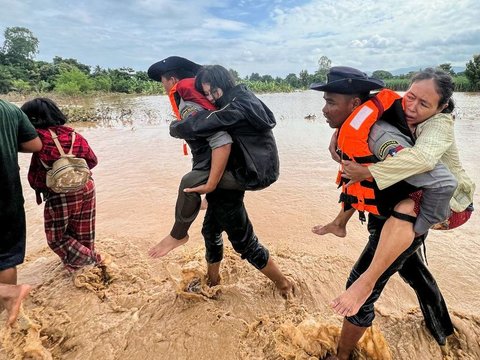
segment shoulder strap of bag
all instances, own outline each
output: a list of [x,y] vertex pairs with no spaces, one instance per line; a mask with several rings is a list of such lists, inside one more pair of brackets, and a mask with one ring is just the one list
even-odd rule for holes
[[[49,131],[56,146],[61,156],[65,156],[66,155],[61,145],[58,140],[58,136],[53,130],[49,129]],[[72,131],[72,139],[70,148],[68,153],[66,154],[69,155],[73,155],[73,149],[76,137],[76,132],[74,131]]]
[[58,136],[53,130],[49,129],[48,129],[55,144],[61,156],[65,156],[66,155],[59,141],[58,140]]
[[76,134],[74,130],[72,133],[72,138],[70,150],[69,149],[68,155],[73,155],[73,149],[76,137]]
[[[58,136],[53,130],[49,129],[52,139],[54,142],[61,156],[65,156],[66,155],[61,145],[58,140]],[[72,140],[70,149],[68,153],[68,155],[73,155],[73,151],[74,143],[76,138],[76,134],[74,130],[72,133]],[[45,164],[45,162],[40,159],[40,161],[44,167],[48,170],[52,168]]]

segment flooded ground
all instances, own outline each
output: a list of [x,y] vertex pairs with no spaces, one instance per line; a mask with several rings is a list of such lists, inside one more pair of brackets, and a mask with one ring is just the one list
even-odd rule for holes
[[[328,303],[343,290],[348,273],[367,240],[366,226],[354,219],[349,223],[347,237],[342,239],[329,235],[321,237],[310,232],[311,226],[328,222],[338,211],[338,194],[334,182],[337,168],[326,150],[332,131],[325,122],[321,112],[323,105],[322,93],[309,91],[286,94],[271,94],[259,96],[276,114],[278,124],[274,131],[280,152],[281,174],[279,181],[263,191],[247,193],[245,202],[258,237],[269,249],[281,268],[295,280],[297,290],[295,298],[287,301],[276,295],[270,282],[228,247],[222,270],[222,285],[212,289],[204,284],[205,264],[203,242],[200,232],[203,214],[194,222],[188,243],[160,260],[149,259],[147,250],[169,232],[173,219],[173,210],[179,178],[191,168],[190,158],[182,154],[182,142],[168,135],[168,124],[173,119],[168,110],[167,98],[162,96],[116,99],[96,105],[116,109],[130,109],[120,122],[111,117],[98,126],[77,126],[99,157],[99,164],[93,171],[97,189],[97,244],[99,251],[112,255],[112,283],[107,286],[87,286],[88,281],[74,283],[46,244],[43,228],[43,207],[36,205],[33,192],[25,181],[30,157],[22,153],[20,160],[27,210],[27,260],[19,269],[19,281],[38,285],[24,305],[24,312],[17,328],[1,330],[3,345],[0,358],[73,359],[314,359],[332,350],[338,337],[342,319],[330,310]],[[441,349],[425,329],[415,294],[397,275],[393,277],[377,304],[375,327],[365,337],[356,355],[357,359],[480,359],[480,287],[477,282],[480,271],[480,240],[476,232],[480,223],[479,215],[474,213],[472,219],[461,228],[446,232],[431,231],[427,241],[428,263],[447,301],[456,329],[447,347]],[[457,105],[456,136],[464,166],[471,177],[479,184],[478,149],[480,142],[480,94],[455,94]],[[87,274],[93,281],[97,274]],[[480,210],[477,197],[474,206]]]

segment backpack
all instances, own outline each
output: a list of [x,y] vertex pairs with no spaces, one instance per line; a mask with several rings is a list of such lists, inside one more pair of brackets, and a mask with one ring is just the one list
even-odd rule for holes
[[74,130],[72,133],[72,140],[69,152],[66,155],[59,141],[56,133],[50,129],[48,129],[56,146],[60,154],[60,158],[55,161],[52,165],[52,167],[47,166],[42,160],[41,162],[47,170],[46,179],[46,186],[54,192],[57,193],[66,193],[78,191],[82,189],[90,178],[91,172],[84,158],[77,158],[73,153],[73,148],[76,136]]

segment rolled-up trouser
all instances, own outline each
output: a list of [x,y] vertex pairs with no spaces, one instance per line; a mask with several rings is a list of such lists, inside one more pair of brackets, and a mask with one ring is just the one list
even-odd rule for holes
[[[180,183],[175,210],[175,222],[170,233],[172,237],[178,240],[182,239],[186,236],[191,225],[196,218],[200,209],[201,203],[201,196],[197,193],[185,193],[183,190],[187,188],[195,187],[206,183],[209,176],[210,170],[192,170],[192,171],[184,175]],[[217,188],[240,190],[244,190],[245,185],[236,179],[230,171],[225,171],[220,181],[217,186]]]
[[235,251],[259,270],[265,267],[269,258],[269,252],[259,241],[254,231],[243,202],[245,192],[241,191],[221,189],[218,189],[206,196],[209,204],[205,216],[202,231],[205,240],[206,252],[206,259],[208,263],[214,263],[222,260],[223,256],[223,242],[221,233],[225,231]]
[[[374,318],[374,304],[379,297],[390,277],[396,272],[413,288],[416,293],[427,327],[435,339],[440,345],[444,345],[447,337],[453,333],[453,326],[444,299],[436,282],[424,263],[420,253],[420,248],[426,236],[416,237],[408,249],[399,256],[394,262],[381,276],[376,283],[372,293],[356,315],[346,318],[350,323],[362,327],[370,327]],[[368,243],[351,271],[347,284],[347,289],[367,269],[373,258],[385,220],[369,214],[368,229],[370,234]]]

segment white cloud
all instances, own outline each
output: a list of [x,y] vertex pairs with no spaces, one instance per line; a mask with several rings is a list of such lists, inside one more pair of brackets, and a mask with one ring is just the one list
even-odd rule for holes
[[242,77],[255,72],[283,77],[289,73],[298,73],[302,70],[315,71],[320,55],[328,56],[334,65],[350,65],[368,72],[379,69],[392,70],[404,67],[451,63],[455,66],[463,66],[479,50],[480,38],[480,2],[476,0],[437,0],[433,2],[378,0],[298,0],[272,1],[234,0],[206,3],[193,0],[117,0],[67,2],[59,0],[18,0],[14,1],[0,0],[0,21],[5,27],[24,26],[30,29],[40,41],[39,59],[49,61],[55,56],[72,57],[86,64],[112,68],[125,66],[145,71],[151,63],[170,55],[187,56],[200,63],[219,63],[237,70]]
[[227,20],[215,18],[209,18],[204,20],[202,24],[201,23],[202,28],[209,30],[214,30],[215,32],[230,31],[236,31],[236,32],[244,30],[248,25],[237,21]]

